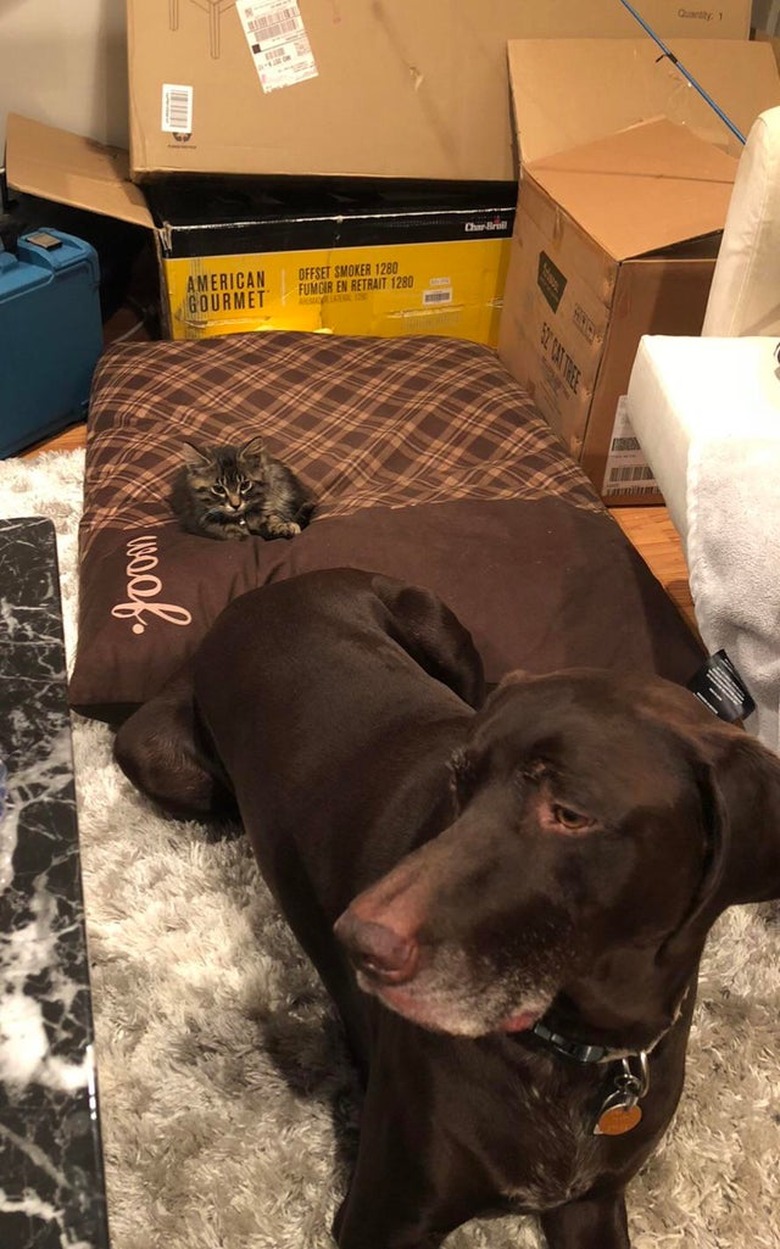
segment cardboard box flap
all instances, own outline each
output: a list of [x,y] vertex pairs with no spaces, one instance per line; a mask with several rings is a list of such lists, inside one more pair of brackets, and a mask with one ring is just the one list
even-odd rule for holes
[[555,201],[617,260],[635,257],[722,229],[738,164],[736,159],[698,138],[684,127],[662,118],[632,127],[589,144],[536,161],[530,173]]
[[[738,156],[742,146],[708,104],[648,37],[637,39],[549,39],[509,41],[508,52],[514,119],[522,162],[529,167],[556,152],[570,150],[660,115],[689,128],[700,137]],[[676,39],[667,41],[670,49],[745,135],[760,111],[780,104],[780,83],[774,58],[767,44],[727,40]]]
[[8,182],[17,190],[152,229],[153,222],[142,191],[130,181],[128,153],[120,149],[109,147],[87,138],[11,113],[7,118],[6,163]]

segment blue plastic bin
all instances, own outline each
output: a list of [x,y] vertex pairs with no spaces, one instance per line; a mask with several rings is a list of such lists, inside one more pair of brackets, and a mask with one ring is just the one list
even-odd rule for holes
[[96,252],[90,244],[55,229],[39,229],[20,237],[16,254],[0,249],[0,457],[4,458],[86,416],[92,373],[103,346],[99,293],[99,266]]

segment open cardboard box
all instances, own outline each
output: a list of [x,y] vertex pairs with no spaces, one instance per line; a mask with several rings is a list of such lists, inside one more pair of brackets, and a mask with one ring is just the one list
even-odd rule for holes
[[[499,355],[516,378],[529,387],[538,406],[605,498],[613,502],[657,502],[658,494],[619,406],[642,333],[699,334],[741,144],[651,40],[589,40],[512,41],[508,52],[515,126],[521,162],[521,184],[499,335]],[[676,40],[670,48],[745,135],[759,112],[780,103],[780,78],[769,46],[756,43]]]
[[[132,177],[142,180],[159,172],[239,173],[513,181],[514,170],[505,53],[507,39],[570,36],[631,36],[640,28],[619,0],[544,0],[541,4],[509,0],[247,0],[127,0]],[[748,40],[751,0],[720,0],[718,5],[681,6],[677,0],[641,0],[642,15],[664,38],[691,35]]]
[[18,190],[146,227],[153,235],[157,251],[163,319],[171,338],[190,339],[241,331],[292,329],[387,336],[428,333],[465,338],[495,346],[516,200],[516,183],[456,183],[406,184],[386,179],[356,184],[319,179],[233,179],[181,176],[155,180],[145,191],[130,181],[127,153],[14,114],[9,117],[6,149],[9,181]]

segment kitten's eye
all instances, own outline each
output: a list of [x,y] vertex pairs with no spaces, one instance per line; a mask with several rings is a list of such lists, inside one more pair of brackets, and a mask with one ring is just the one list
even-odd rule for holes
[[241,482],[239,489],[240,494],[244,495],[249,493],[252,488],[252,482],[248,480],[245,480]]
[[590,817],[560,804],[552,804],[551,813],[554,821],[567,831],[577,832],[586,830],[594,824],[594,820]]
[[225,497],[226,493],[225,487],[219,484],[215,484],[212,488],[212,493],[217,497]]

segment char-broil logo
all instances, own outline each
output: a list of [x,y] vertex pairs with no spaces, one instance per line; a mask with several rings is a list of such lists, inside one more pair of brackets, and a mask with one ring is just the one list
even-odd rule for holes
[[538,277],[538,285],[541,291],[553,312],[557,312],[559,305],[567,284],[567,279],[543,250],[539,254]]
[[157,618],[178,626],[185,626],[191,624],[192,616],[188,610],[180,606],[158,601],[162,590],[162,581],[155,573],[159,564],[157,539],[152,533],[130,540],[127,545],[126,588],[127,601],[114,606],[111,613],[116,619],[133,619],[132,632],[137,635],[144,633],[149,623],[148,617]]
[[504,233],[508,232],[509,228],[509,221],[497,215],[490,220],[482,221],[466,221],[464,229],[466,233],[493,233],[497,232]]

